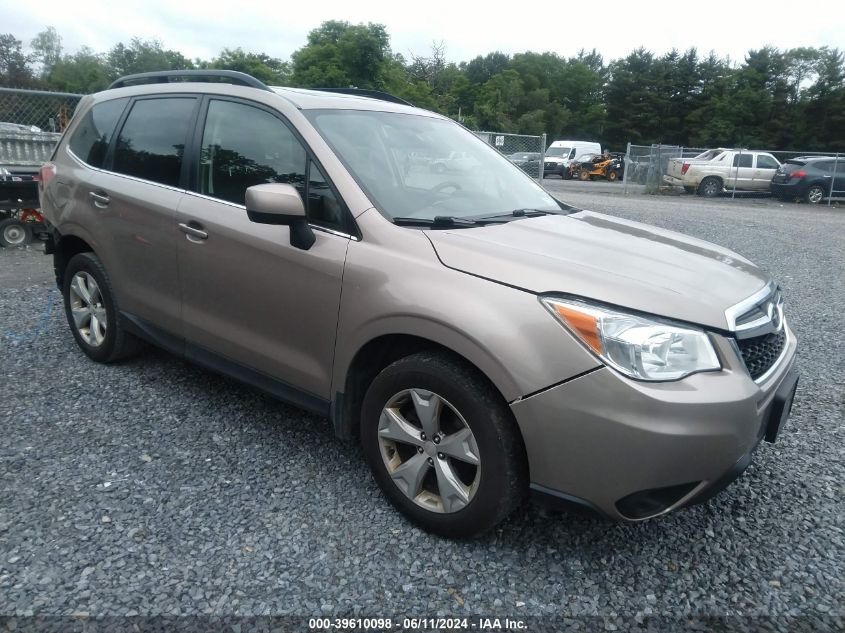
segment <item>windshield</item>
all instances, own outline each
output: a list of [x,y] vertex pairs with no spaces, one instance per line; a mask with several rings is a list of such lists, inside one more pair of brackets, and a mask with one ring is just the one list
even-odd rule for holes
[[546,156],[568,157],[568,156],[572,148],[564,147],[549,147],[546,152]]
[[313,124],[342,161],[376,207],[388,217],[432,219],[438,216],[468,217],[508,214],[517,209],[532,209],[560,212],[561,206],[534,181],[499,152],[456,123],[434,117],[376,111],[314,110],[306,113]]

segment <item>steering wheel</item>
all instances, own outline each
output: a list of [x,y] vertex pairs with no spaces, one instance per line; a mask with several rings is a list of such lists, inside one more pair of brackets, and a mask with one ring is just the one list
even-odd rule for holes
[[433,193],[441,193],[448,188],[452,188],[459,192],[462,188],[460,184],[454,181],[445,181],[429,189],[429,191]]

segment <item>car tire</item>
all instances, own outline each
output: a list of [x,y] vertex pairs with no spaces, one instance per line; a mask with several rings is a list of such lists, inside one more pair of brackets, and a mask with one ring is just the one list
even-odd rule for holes
[[808,188],[804,196],[805,201],[810,204],[820,204],[825,199],[826,191],[821,185],[815,184]]
[[702,180],[698,188],[698,195],[708,198],[712,198],[717,196],[723,191],[723,185],[721,180],[716,177],[708,177]]
[[616,182],[619,178],[619,173],[616,171],[609,171],[607,175],[607,180],[610,182]]
[[[363,450],[377,482],[388,499],[411,521],[429,532],[451,538],[469,538],[485,532],[504,520],[525,498],[528,490],[528,471],[523,442],[511,413],[498,391],[474,368],[461,359],[443,352],[432,351],[418,353],[398,360],[380,372],[372,382],[364,398],[360,425]],[[426,411],[435,412],[426,419]]]
[[143,348],[143,343],[137,338],[126,331],[121,318],[109,278],[99,258],[91,252],[83,252],[72,257],[65,268],[62,289],[66,318],[77,344],[88,357],[97,362],[108,363],[132,356]]
[[31,242],[33,235],[31,225],[16,218],[8,218],[0,221],[0,246],[7,247],[17,247],[24,246]]
[[586,181],[590,180],[590,172],[586,170],[581,170],[579,173],[579,180],[582,181]]

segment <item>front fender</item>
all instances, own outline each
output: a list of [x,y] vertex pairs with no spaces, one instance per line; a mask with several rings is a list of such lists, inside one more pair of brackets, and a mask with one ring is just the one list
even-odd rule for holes
[[485,374],[509,402],[596,367],[601,364],[577,342],[544,308],[535,294],[447,268],[438,259],[431,244],[422,231],[404,229],[390,224],[391,239],[365,240],[350,244],[344,274],[331,392],[342,391],[353,359],[368,342],[385,335],[403,334],[429,340],[464,357]]

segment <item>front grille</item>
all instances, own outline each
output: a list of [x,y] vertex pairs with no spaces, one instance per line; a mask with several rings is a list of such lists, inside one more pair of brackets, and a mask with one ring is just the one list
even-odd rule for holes
[[741,339],[737,341],[743,359],[752,379],[756,380],[771,368],[781,356],[786,342],[786,331],[785,327],[778,332],[746,339]]

